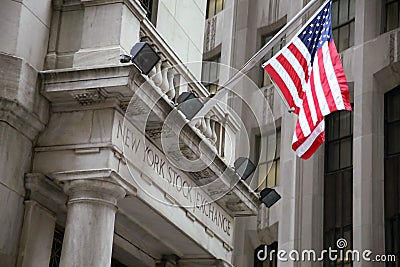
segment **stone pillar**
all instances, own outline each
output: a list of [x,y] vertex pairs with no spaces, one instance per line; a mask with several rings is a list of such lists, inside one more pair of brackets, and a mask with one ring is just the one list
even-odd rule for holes
[[115,216],[117,208],[117,200],[125,195],[125,190],[119,185],[108,179],[80,179],[66,181],[64,189],[69,197],[68,204],[68,211],[60,265],[61,267],[80,266],[110,267],[111,263]]
[[25,203],[25,212],[23,225],[19,251],[19,257],[16,266],[21,267],[48,266],[50,258],[56,218],[52,212],[43,207],[35,201],[31,200],[27,200]]
[[[379,33],[378,25],[380,16],[375,16],[380,9],[382,1],[356,0],[355,43],[353,58],[358,60],[354,69],[354,123],[353,146],[353,249],[362,252],[369,249],[375,255],[385,253],[384,224],[384,147],[384,114],[383,95],[377,87],[374,74],[385,66],[387,57],[374,51],[384,51],[383,47],[371,42]],[[383,262],[354,261],[353,267],[384,266]]]

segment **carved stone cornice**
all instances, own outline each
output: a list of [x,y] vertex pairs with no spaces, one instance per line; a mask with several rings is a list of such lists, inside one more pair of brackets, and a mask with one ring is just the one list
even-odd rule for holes
[[40,173],[27,173],[25,177],[26,198],[36,201],[48,209],[55,213],[63,212],[67,211],[66,210],[65,204],[67,200],[67,196],[63,192],[61,186],[56,183],[52,180],[46,176]]
[[[129,65],[108,67],[45,71],[41,73],[43,80],[42,94],[52,103],[53,110],[60,111],[114,108],[121,110],[122,106],[131,103],[128,110],[129,116],[140,116],[144,114],[149,114],[148,124],[146,130],[147,137],[153,140],[156,146],[161,147],[160,135],[157,131],[163,124],[170,113],[174,111],[174,105],[163,96],[161,91],[148,84],[143,88],[139,89],[146,80],[134,67]],[[207,193],[213,196],[221,195],[222,192],[229,192],[217,201],[223,207],[231,214],[241,216],[257,214],[259,201],[256,194],[240,179],[223,158],[215,154],[215,148],[210,142],[205,142],[204,152],[207,158],[213,159],[211,164],[203,171],[192,173],[188,173],[197,184],[202,186],[214,181],[213,187],[207,186]],[[205,137],[199,134],[195,128],[182,116],[176,116],[176,125],[184,125],[179,135],[182,142],[180,149],[188,155],[196,155],[198,147]],[[102,100],[97,102],[91,99],[82,104],[78,102],[76,96],[81,94],[93,95],[101,94]],[[236,186],[231,184],[238,180]],[[179,133],[170,132],[174,135]]]
[[13,101],[7,100],[9,99],[0,98],[0,120],[5,122],[13,127],[30,140],[33,141],[36,137],[40,131],[44,130],[45,124],[36,116],[31,112],[27,111],[24,107],[17,103]]

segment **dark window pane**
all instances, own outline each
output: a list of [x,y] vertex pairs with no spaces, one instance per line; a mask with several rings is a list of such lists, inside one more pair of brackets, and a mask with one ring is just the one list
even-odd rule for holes
[[349,139],[342,140],[340,144],[340,166],[341,170],[343,168],[350,167],[352,164],[352,142],[351,138],[347,138]]
[[[343,213],[342,215],[343,205],[343,199],[344,193],[342,189],[342,184],[343,182],[341,173],[340,173],[336,175],[335,180],[336,181],[335,188],[332,190],[335,190],[335,195],[336,199],[335,203],[336,212],[335,225],[338,229],[339,228],[342,226],[342,219]],[[328,189],[331,190],[333,189]]]
[[327,127],[327,141],[334,140],[338,139],[340,137],[339,132],[340,114],[339,112],[335,112],[327,117],[328,126]]
[[396,153],[400,153],[400,121],[393,123],[387,126],[387,146],[388,154],[391,155]]
[[328,145],[328,157],[327,168],[328,172],[334,171],[339,169],[339,154],[340,142],[335,142]]
[[389,93],[387,99],[387,119],[388,123],[394,122],[395,121],[400,120],[400,90],[398,90],[393,93]]
[[352,172],[352,168],[351,170],[345,171],[343,174],[343,225],[351,225],[352,221],[352,201],[353,187]]
[[276,158],[279,158],[280,157],[281,143],[281,132],[279,128],[276,132]]
[[334,1],[332,5],[332,27],[336,27],[338,25],[338,21],[339,1]]
[[345,26],[339,28],[339,51],[342,51],[348,48],[349,46],[349,25],[345,25]]
[[387,8],[386,13],[386,25],[387,31],[393,30],[394,29],[398,27],[399,12],[398,7],[399,3],[398,2],[394,2],[392,3],[387,5],[386,8]]
[[354,18],[355,18],[355,0],[350,0],[350,5],[349,20],[350,20]]
[[339,7],[339,24],[342,24],[348,21],[349,17],[349,0],[340,0]]
[[351,112],[349,111],[344,111],[340,113],[340,137],[344,137],[350,135],[351,135]]
[[331,229],[335,227],[335,213],[336,215],[335,208],[335,189],[334,191],[335,185],[335,178],[337,178],[333,175],[330,175],[325,177],[324,184],[324,228],[327,229]]
[[[333,29],[333,36],[334,42],[338,50],[339,48],[339,29],[335,29],[334,31]],[[338,52],[340,52],[339,50]]]

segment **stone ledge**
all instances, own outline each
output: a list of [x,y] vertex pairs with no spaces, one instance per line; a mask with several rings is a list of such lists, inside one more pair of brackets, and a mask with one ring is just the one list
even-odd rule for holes
[[40,131],[44,130],[45,126],[44,122],[43,122],[36,116],[30,112],[25,109],[24,107],[17,103],[0,97],[0,121],[4,121],[13,127],[22,134],[32,141],[35,139]]

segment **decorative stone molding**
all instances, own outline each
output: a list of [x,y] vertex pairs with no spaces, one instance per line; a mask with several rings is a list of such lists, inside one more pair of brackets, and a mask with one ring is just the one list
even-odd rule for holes
[[206,21],[205,34],[205,42],[204,47],[205,53],[211,51],[214,47],[215,49],[215,39],[216,33],[217,17],[219,16],[212,16],[214,17],[210,18]]
[[74,97],[77,102],[81,105],[84,106],[94,104],[98,104],[104,102],[105,98],[100,89],[96,89],[96,90],[84,92],[82,92],[74,94]]
[[0,121],[4,121],[16,129],[22,134],[32,141],[37,137],[38,133],[44,129],[45,125],[36,115],[28,111],[18,103],[2,98],[0,98]]
[[53,178],[60,183],[64,185],[64,190],[67,194],[77,192],[77,187],[86,188],[85,190],[92,191],[101,190],[99,191],[105,190],[110,193],[111,196],[118,198],[117,196],[121,195],[121,189],[125,189],[125,194],[132,196],[136,195],[137,189],[130,183],[124,180],[116,171],[109,169],[101,169],[97,170],[89,170],[61,172],[48,174]]
[[396,62],[399,61],[400,57],[400,31],[394,31],[390,33],[389,40],[389,53],[390,63]]
[[43,174],[39,173],[29,173],[25,175],[26,198],[35,201],[39,203],[48,209],[55,213],[58,212],[66,212],[65,204],[67,201],[67,197],[63,192],[62,187]]

